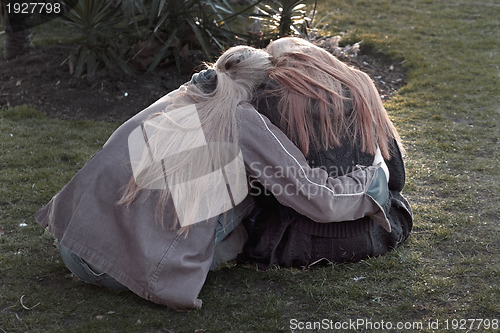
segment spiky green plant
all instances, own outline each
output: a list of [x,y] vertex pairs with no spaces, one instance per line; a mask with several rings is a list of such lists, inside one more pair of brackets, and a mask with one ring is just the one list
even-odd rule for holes
[[[62,19],[65,23],[75,28],[81,36],[81,41],[70,53],[69,60],[70,72],[77,76],[81,76],[86,75],[90,80],[94,77],[99,67],[103,65],[112,72],[117,73],[132,73],[130,69],[122,55],[117,37],[119,34],[119,25],[124,23],[124,13],[121,9],[120,1],[79,0],[70,12],[66,12]],[[66,3],[71,6],[74,0],[71,0]]]
[[159,36],[165,36],[162,40],[162,47],[147,70],[153,70],[169,50],[173,51],[178,64],[179,51],[181,47],[200,48],[209,59],[219,54],[229,46],[247,42],[248,37],[242,29],[231,28],[231,23],[242,18],[252,8],[260,1],[236,11],[227,0],[155,0],[149,9],[147,26],[151,32],[150,38],[162,38]]
[[265,1],[263,4],[256,6],[257,13],[252,17],[261,23],[263,35],[272,38],[284,37],[291,35],[298,35],[307,38],[308,34],[308,29],[311,20],[306,11],[306,1],[300,0],[271,0],[269,1]]
[[155,0],[151,1],[139,0],[114,0],[105,2],[97,0],[66,0],[70,3],[76,1],[76,6],[63,17],[64,22],[76,28],[81,33],[82,41],[73,50],[70,56],[70,70],[77,76],[87,75],[88,79],[94,77],[97,70],[102,65],[112,72],[129,74],[132,72],[129,62],[137,58],[146,47],[155,47],[154,52],[155,56],[146,63],[142,63],[142,67],[150,71],[154,70],[165,58],[173,56],[178,66],[180,62],[180,53],[182,49],[201,49],[208,58],[218,54],[229,46],[246,42],[245,35],[230,28],[230,22],[236,20],[256,4],[253,4],[237,11],[225,0]]

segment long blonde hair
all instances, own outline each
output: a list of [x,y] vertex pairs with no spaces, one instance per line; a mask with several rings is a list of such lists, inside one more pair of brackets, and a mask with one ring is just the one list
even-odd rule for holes
[[[268,75],[280,85],[278,92],[281,98],[278,107],[281,116],[280,127],[303,152],[306,157],[311,146],[317,149],[328,149],[338,145],[343,134],[350,129],[354,138],[360,137],[362,151],[375,155],[378,145],[385,159],[390,159],[390,138],[394,138],[402,150],[400,137],[388,116],[376,87],[368,75],[347,65],[325,50],[303,39],[292,37],[286,37],[273,42],[268,46],[267,51],[273,58],[273,66]],[[345,95],[345,88],[351,93],[353,104],[353,111],[350,117],[346,118],[344,112],[344,105],[350,98]]]
[[[209,69],[214,76],[211,80],[215,88],[208,91],[198,84],[188,84],[185,90],[173,97],[172,102],[163,112],[152,115],[144,122],[140,136],[144,134],[147,147],[142,153],[140,160],[133,168],[135,170],[118,204],[130,206],[138,196],[141,190],[152,189],[159,191],[156,213],[157,220],[163,221],[163,217],[168,201],[174,196],[172,187],[178,184],[184,184],[180,193],[182,201],[189,205],[189,209],[182,213],[181,231],[187,230],[187,226],[197,222],[197,211],[207,205],[206,192],[214,186],[219,186],[221,195],[227,191],[225,182],[215,184],[210,177],[203,177],[207,170],[219,170],[235,158],[239,151],[236,116],[235,112],[238,104],[251,100],[256,85],[264,79],[271,64],[268,55],[265,51],[246,46],[239,46],[228,49]],[[177,215],[173,227],[177,226],[181,213],[176,205]],[[238,180],[245,183],[246,187],[246,178]]]

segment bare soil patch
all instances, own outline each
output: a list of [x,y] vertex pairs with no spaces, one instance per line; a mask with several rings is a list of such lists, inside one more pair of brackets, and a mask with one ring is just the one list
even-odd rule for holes
[[[154,72],[130,77],[111,77],[103,72],[90,82],[83,78],[76,78],[70,75],[67,59],[71,46],[55,44],[36,48],[30,53],[2,63],[0,67],[0,108],[25,104],[45,113],[50,117],[66,119],[86,119],[121,122],[129,118],[190,79],[191,75],[203,68],[203,58],[195,53],[191,58],[184,61],[180,71],[172,64],[158,68]],[[355,57],[344,57],[340,59],[351,65],[362,70],[371,76],[384,100],[389,99],[392,94],[405,84],[405,73],[401,63],[392,61],[382,55],[365,54],[361,52]]]

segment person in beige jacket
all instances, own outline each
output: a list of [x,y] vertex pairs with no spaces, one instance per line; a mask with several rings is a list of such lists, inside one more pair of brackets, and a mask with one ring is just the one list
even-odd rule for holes
[[103,146],[53,199],[36,214],[35,218],[55,236],[65,264],[75,275],[86,282],[110,288],[129,290],[148,300],[177,309],[200,308],[202,303],[198,296],[213,260],[217,231],[239,221],[250,212],[251,197],[248,193],[248,178],[256,179],[282,203],[318,222],[347,221],[369,216],[386,228],[391,228],[382,207],[388,200],[387,180],[380,166],[358,167],[351,173],[337,178],[330,178],[324,170],[309,167],[302,153],[281,131],[249,104],[255,86],[265,77],[270,61],[266,52],[243,46],[227,50],[211,68],[193,76],[191,81],[165,96],[121,125]]

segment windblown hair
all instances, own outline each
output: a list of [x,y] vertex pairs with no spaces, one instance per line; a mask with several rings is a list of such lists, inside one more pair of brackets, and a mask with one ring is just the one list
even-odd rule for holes
[[[273,42],[268,46],[267,51],[273,58],[273,67],[269,72],[269,77],[279,84],[278,94],[280,98],[278,107],[281,118],[280,127],[302,151],[306,157],[311,147],[315,149],[328,149],[340,144],[340,137],[349,134],[360,138],[362,151],[375,155],[378,144],[384,158],[390,159],[389,139],[394,138],[402,150],[400,138],[385,109],[375,85],[368,75],[343,63],[327,51],[303,39],[291,37],[286,37]],[[353,110],[351,114],[344,112],[344,103],[352,103]]]
[[[204,89],[207,79],[199,79],[203,73],[195,74],[192,81],[174,94],[171,104],[162,112],[150,116],[143,124],[143,131],[148,137],[148,151],[144,151],[137,168],[139,175],[132,176],[118,204],[131,205],[143,190],[152,188],[159,191],[156,213],[157,219],[162,222],[167,204],[172,196],[172,186],[183,184],[180,194],[187,208],[184,212],[177,212],[173,227],[177,227],[181,213],[184,226],[197,222],[197,213],[199,209],[207,209],[206,193],[215,186],[221,189],[220,193],[227,191],[226,183],[215,183],[210,177],[202,177],[205,170],[218,170],[232,160],[239,151],[236,117],[236,109],[239,103],[251,100],[256,85],[264,79],[271,64],[268,54],[264,51],[245,46],[239,46],[228,49],[213,65],[209,65],[210,79],[211,89]],[[152,155],[161,157],[160,165],[151,159]],[[185,113],[183,107],[196,112]],[[181,228],[181,233],[189,228]],[[165,183],[169,186],[156,186]]]

